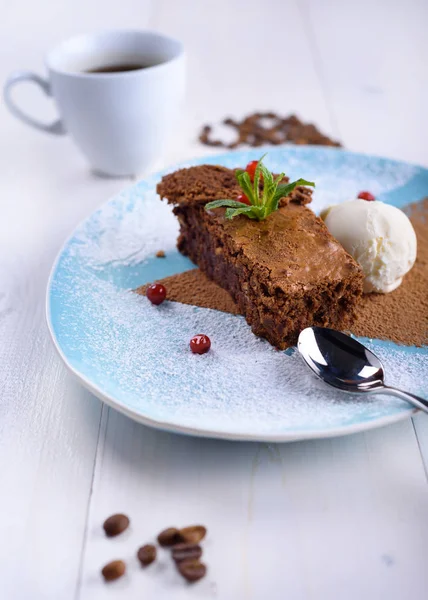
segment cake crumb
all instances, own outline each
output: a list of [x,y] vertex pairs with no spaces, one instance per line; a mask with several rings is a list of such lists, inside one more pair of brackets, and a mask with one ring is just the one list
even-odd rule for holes
[[166,256],[165,252],[162,250],[158,250],[156,253],[156,257],[159,258],[165,258]]

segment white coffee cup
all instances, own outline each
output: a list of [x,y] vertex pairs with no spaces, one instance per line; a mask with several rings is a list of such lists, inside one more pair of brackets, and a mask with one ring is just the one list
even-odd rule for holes
[[[95,171],[114,176],[134,175],[143,170],[149,169],[162,154],[179,118],[184,98],[185,76],[183,47],[180,42],[158,33],[147,31],[123,31],[119,30],[75,37],[60,44],[47,55],[46,61],[49,77],[45,79],[31,72],[20,72],[12,74],[5,84],[4,93],[6,104],[12,113],[26,123],[41,130],[55,134],[69,133],[77,145],[86,156]],[[31,81],[37,83],[47,95],[53,95],[60,115],[60,120],[47,125],[25,114],[13,101],[11,93],[14,86],[21,81]],[[94,73],[89,70],[122,65],[144,65],[145,68],[112,72]]]

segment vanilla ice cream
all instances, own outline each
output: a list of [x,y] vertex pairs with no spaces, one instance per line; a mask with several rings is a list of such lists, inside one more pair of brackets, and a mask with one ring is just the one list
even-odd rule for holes
[[382,293],[391,292],[401,284],[403,276],[411,269],[416,259],[417,243],[415,232],[409,219],[400,209],[379,201],[368,201],[361,199],[355,199],[326,209],[321,216],[330,232],[355,259],[361,266],[365,275],[364,288],[365,293],[375,292]]

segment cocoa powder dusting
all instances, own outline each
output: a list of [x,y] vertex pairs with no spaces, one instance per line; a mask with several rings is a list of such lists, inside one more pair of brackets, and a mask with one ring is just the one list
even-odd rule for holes
[[[210,308],[233,314],[240,314],[237,306],[227,291],[222,288],[207,278],[205,274],[198,269],[192,269],[192,270],[168,277],[160,280],[167,290],[167,300],[179,302],[204,308]],[[136,289],[137,294],[145,295],[148,284]]]
[[415,229],[418,245],[416,262],[410,272],[404,277],[403,282],[396,290],[387,294],[365,294],[357,310],[358,316],[353,328],[353,334],[372,338],[387,339],[402,344],[420,346],[427,344],[428,340],[428,197],[422,201],[411,205],[405,209]]
[[[418,244],[417,259],[413,268],[405,277],[400,287],[388,294],[365,294],[357,309],[357,318],[352,329],[356,335],[393,341],[399,344],[421,346],[428,343],[428,197],[421,202],[409,205],[405,210],[411,220],[416,232]],[[189,271],[165,278],[159,281],[166,286],[168,300],[214,309],[234,314],[239,314],[238,308],[228,293],[210,280],[198,269]],[[147,286],[142,286],[135,291],[144,295]]]

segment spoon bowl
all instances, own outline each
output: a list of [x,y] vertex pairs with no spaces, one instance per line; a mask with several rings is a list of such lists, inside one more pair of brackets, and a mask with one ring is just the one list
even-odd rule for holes
[[379,358],[362,344],[352,337],[339,331],[328,328],[316,327],[310,327],[305,329],[300,333],[297,346],[300,353],[306,363],[316,375],[328,384],[349,393],[381,393],[395,395],[409,402],[428,413],[428,402],[418,396],[384,385],[384,368]]

